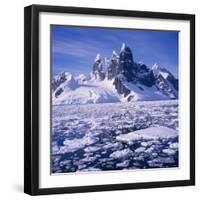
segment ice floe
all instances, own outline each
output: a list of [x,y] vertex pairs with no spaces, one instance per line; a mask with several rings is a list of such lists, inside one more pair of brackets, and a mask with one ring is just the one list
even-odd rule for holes
[[139,131],[130,132],[130,133],[117,136],[116,140],[123,141],[128,143],[132,142],[131,141],[144,139],[145,140],[157,140],[161,138],[161,139],[165,139],[174,138],[178,136],[178,131],[175,130],[167,127],[160,126],[158,127],[150,127],[145,129],[137,130]]
[[53,106],[52,111],[52,143],[51,147],[52,157],[52,173],[88,171],[118,170],[126,170],[167,167],[178,167],[178,149],[179,145],[178,138],[178,100],[171,100],[169,101],[137,102],[131,103],[108,103],[104,104],[72,105]]

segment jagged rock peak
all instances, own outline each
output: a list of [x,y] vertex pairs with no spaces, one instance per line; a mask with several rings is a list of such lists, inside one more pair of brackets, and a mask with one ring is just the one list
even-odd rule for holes
[[126,44],[124,43],[122,43],[121,51],[125,50],[126,46]]
[[132,50],[129,48],[131,47],[129,47],[124,43],[123,42],[120,53],[120,57],[124,57],[121,59],[129,59],[133,61],[133,57]]
[[112,52],[112,56],[118,56],[118,55],[115,50]]
[[92,72],[94,76],[95,80],[104,80],[105,78],[105,69],[104,71],[105,64],[104,60],[101,58],[100,54],[97,54],[95,60],[93,61],[95,61],[93,65],[93,69]]
[[132,52],[130,48],[126,45],[125,44],[124,42],[122,45],[121,51],[119,57],[119,68],[120,70],[127,79],[129,81],[130,81],[134,78],[134,74],[136,71],[135,66],[134,68],[134,64]]
[[138,65],[144,65],[144,62],[142,61],[137,62]]
[[129,46],[128,46],[124,43],[122,43],[122,45],[120,53],[126,51],[131,52],[132,54],[132,52]]
[[97,57],[93,60],[96,62],[101,60],[101,55],[99,53],[95,56]]
[[119,57],[115,50],[112,52],[111,59],[111,60],[116,59]]
[[52,87],[53,91],[56,90],[57,87],[61,84],[67,80],[69,80],[73,78],[71,74],[68,72],[62,72],[57,75],[53,77],[52,83]]
[[152,66],[152,70],[155,70],[160,68],[160,66],[156,63]]
[[157,77],[160,73],[160,66],[156,63],[151,67],[151,71],[152,70],[155,77]]

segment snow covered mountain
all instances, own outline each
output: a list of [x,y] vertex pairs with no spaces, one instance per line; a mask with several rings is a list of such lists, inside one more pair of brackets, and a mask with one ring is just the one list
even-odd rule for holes
[[119,56],[114,50],[109,60],[108,58],[102,58],[99,53],[94,60],[90,77],[88,77],[82,74],[74,78],[69,72],[63,72],[52,78],[52,99],[53,105],[66,104],[78,104],[101,103],[122,102],[154,100],[178,99],[178,80],[168,70],[161,68],[156,64],[154,64],[151,69],[142,63],[136,63],[133,59],[133,55],[131,49],[124,43],[119,54]]

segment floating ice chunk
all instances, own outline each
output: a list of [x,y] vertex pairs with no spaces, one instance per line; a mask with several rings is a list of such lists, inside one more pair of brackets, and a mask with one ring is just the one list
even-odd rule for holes
[[135,152],[138,153],[144,152],[146,148],[144,147],[140,147],[136,149]]
[[141,142],[141,146],[146,147],[148,146],[148,142]]
[[145,153],[152,153],[154,149],[154,146],[149,147],[148,149],[146,149]]
[[[144,161],[145,159],[145,157],[144,156],[140,154],[138,157],[134,157],[133,159],[137,161]],[[134,163],[134,165],[135,165],[135,164]],[[137,165],[137,164],[136,163],[136,165]]]
[[123,132],[120,130],[118,130],[114,133],[117,135],[121,134]]
[[152,162],[153,161],[148,161],[148,165],[151,167],[158,167],[160,168],[164,165],[162,163]]
[[172,155],[176,153],[176,150],[170,149],[163,149],[162,152],[168,154],[168,155]]
[[93,162],[97,159],[98,156],[89,156],[91,157],[87,156],[85,158],[81,159],[81,161],[82,163]]
[[96,171],[101,171],[101,169],[92,167],[90,167],[80,170],[83,172]]
[[129,165],[129,160],[126,160],[122,162],[117,164],[116,166],[119,167],[128,167]]
[[85,164],[81,164],[83,165],[78,165],[78,171],[80,171],[86,168],[88,166]]
[[69,160],[65,160],[60,162],[60,166],[64,166],[70,164],[72,162]]
[[131,132],[127,134],[120,135],[116,137],[117,140],[127,142],[129,143],[131,141],[144,139],[147,140],[152,140],[165,139],[174,138],[178,136],[178,131],[173,129],[162,126],[158,127],[152,127]]
[[52,154],[56,154],[59,150],[59,148],[57,144],[57,142],[52,142]]
[[132,151],[129,149],[125,149],[117,151],[116,151],[111,154],[110,155],[111,158],[119,158],[126,157],[132,154]]
[[176,143],[172,143],[168,146],[173,149],[178,149],[178,143],[177,142]]
[[90,146],[88,147],[87,147],[83,150],[86,152],[95,152],[101,149],[100,147]]
[[62,143],[66,146],[62,146],[59,151],[59,153],[73,152],[83,148],[87,145],[89,145],[94,144],[97,140],[97,138],[88,136],[85,136],[84,138],[69,140],[67,139]]
[[157,157],[158,155],[158,153],[152,153],[153,158],[154,157]]
[[121,145],[118,143],[106,143],[103,147],[103,149],[115,148],[119,148]]
[[175,161],[173,157],[169,157],[163,158],[165,157],[158,157],[160,158],[156,158],[150,161],[148,161],[148,164],[152,163],[153,165],[153,163],[156,164],[160,163],[167,164],[173,164]]
[[59,161],[61,158],[61,156],[54,156],[53,159],[54,164],[55,163]]

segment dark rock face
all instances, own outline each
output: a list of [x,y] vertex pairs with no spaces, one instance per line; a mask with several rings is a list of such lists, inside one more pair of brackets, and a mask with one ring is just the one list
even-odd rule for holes
[[110,80],[117,76],[120,72],[119,65],[119,58],[115,51],[114,51],[109,62],[107,70],[107,74],[108,80]]
[[170,73],[167,78],[168,81],[172,84],[174,88],[178,91],[178,79],[177,79]]
[[127,81],[132,81],[135,76],[134,70],[133,66],[134,68],[134,63],[131,49],[127,46],[124,44],[123,43],[119,58],[119,68],[124,76],[127,78]]
[[155,84],[155,80],[156,80],[152,71],[150,71],[140,74],[140,76],[138,78],[139,83],[140,83],[146,86],[151,87]]
[[[124,94],[125,98],[131,91],[124,83],[126,82],[137,85],[139,89],[140,88],[139,84],[149,87],[156,86],[159,91],[171,98],[178,98],[178,81],[171,73],[164,69],[160,69],[156,63],[150,70],[146,65],[142,63],[138,63],[134,62],[133,55],[131,49],[127,45],[123,44],[119,56],[114,50],[111,57],[106,67],[104,66],[105,64],[101,58],[99,54],[97,54],[93,68],[92,72],[95,78],[96,79],[101,81],[106,78],[110,80],[114,79],[113,83],[116,89],[119,94]],[[162,75],[163,72],[168,75],[164,77]],[[130,97],[129,100],[132,98],[130,95]]]
[[58,78],[53,78],[52,83],[52,90],[55,91],[58,86],[67,80],[67,78],[65,72],[60,73],[57,77]]
[[152,67],[152,71],[154,75],[155,79],[155,85],[158,89],[159,90],[164,94],[168,96],[172,99],[174,99],[178,98],[178,79],[177,79],[167,70],[163,68],[161,68],[157,65],[155,65]]
[[115,78],[113,83],[115,87],[115,88],[119,94],[124,94],[124,98],[125,97],[129,94],[130,94],[130,89],[127,88],[123,83],[123,82],[122,78],[118,76],[118,77]]
[[99,54],[97,54],[97,56],[95,60],[95,63],[94,63],[92,72],[95,77],[95,79],[102,80],[106,79],[105,78],[105,74],[103,66],[103,62]]
[[145,64],[141,63],[133,63],[137,66],[134,67],[137,68],[137,73],[145,73],[149,72],[149,69]]
[[156,80],[155,83],[155,84],[158,89],[159,90],[164,94],[167,96],[168,96],[172,99],[174,99],[178,98],[178,93],[177,91],[172,89],[167,82],[165,78],[161,75],[159,75]]
[[57,98],[63,91],[63,89],[62,88],[58,89],[55,93],[55,97]]

